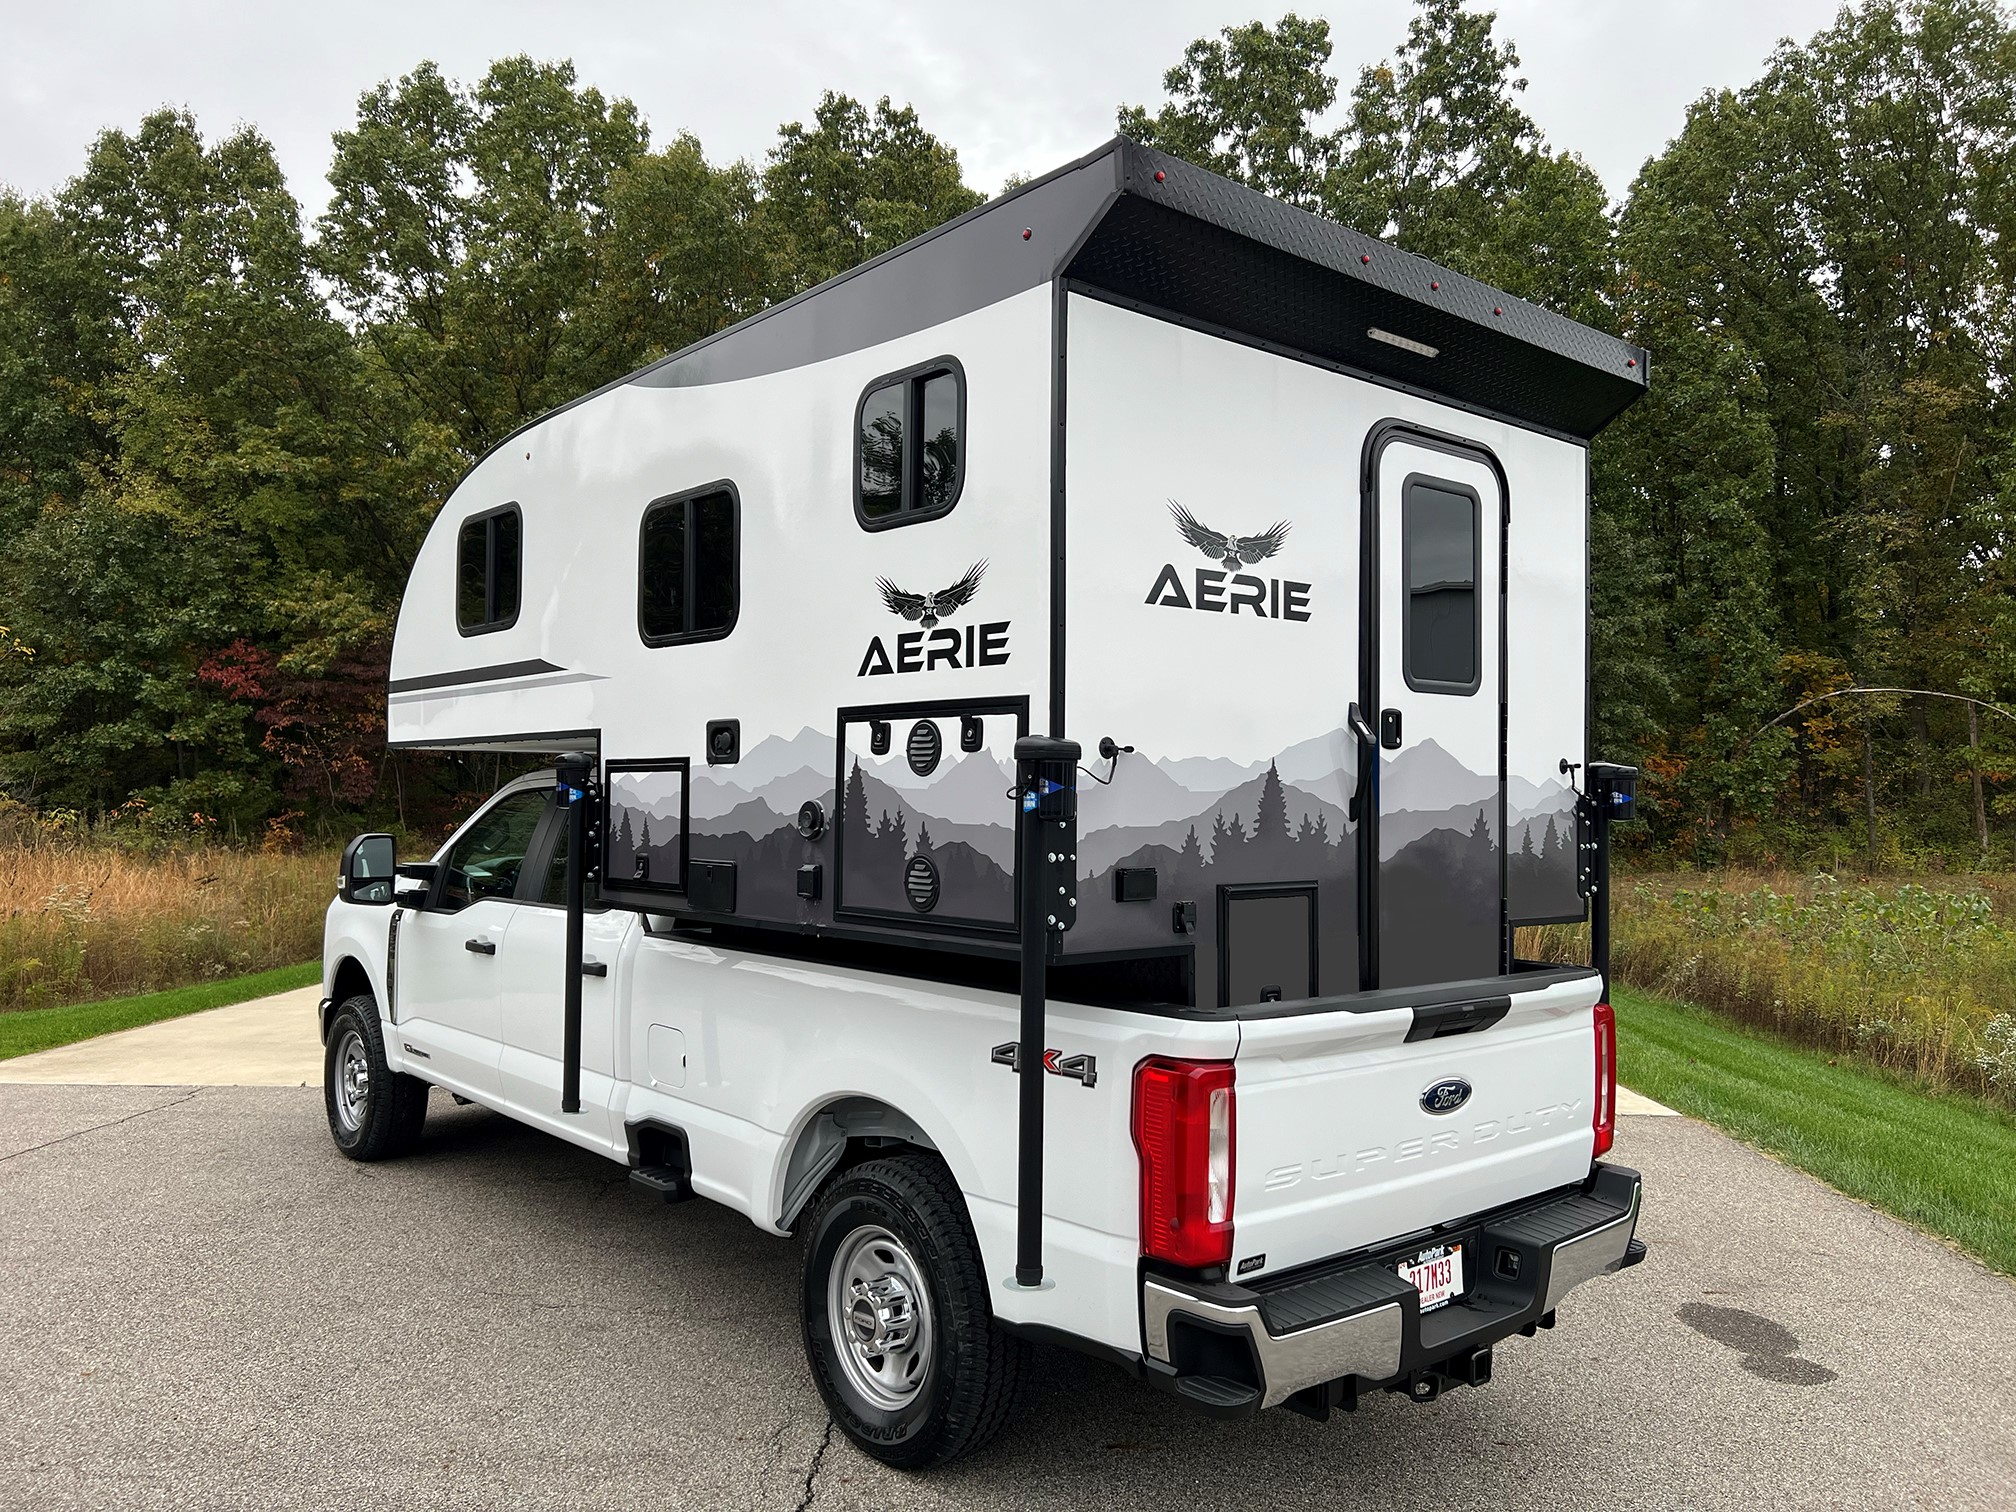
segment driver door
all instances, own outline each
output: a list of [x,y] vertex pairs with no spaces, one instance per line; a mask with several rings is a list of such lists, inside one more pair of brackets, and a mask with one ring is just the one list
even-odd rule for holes
[[401,914],[397,936],[394,1034],[412,1073],[493,1106],[501,1099],[499,1068],[501,1021],[499,950],[522,905],[517,901],[528,852],[549,799],[548,787],[507,790],[465,825],[439,857],[440,872],[427,908]]

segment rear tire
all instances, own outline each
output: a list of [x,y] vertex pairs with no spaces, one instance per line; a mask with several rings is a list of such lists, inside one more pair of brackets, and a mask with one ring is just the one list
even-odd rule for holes
[[389,1069],[375,998],[361,993],[344,1001],[332,1015],[325,1047],[325,1108],[331,1133],[339,1151],[355,1161],[375,1161],[404,1155],[417,1145],[425,1121],[429,1083]]
[[982,1260],[959,1188],[948,1169],[934,1157],[912,1151],[854,1166],[835,1178],[822,1195],[812,1219],[803,1286],[804,1338],[812,1373],[834,1421],[862,1451],[894,1467],[909,1469],[938,1465],[979,1449],[1001,1430],[1013,1405],[1026,1347],[994,1322]]

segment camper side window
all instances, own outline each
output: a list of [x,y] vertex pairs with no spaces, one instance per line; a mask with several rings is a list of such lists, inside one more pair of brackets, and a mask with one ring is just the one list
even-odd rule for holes
[[1402,543],[1406,598],[1403,628],[1403,669],[1408,686],[1417,691],[1462,695],[1475,693],[1480,686],[1481,632],[1477,592],[1481,535],[1480,502],[1476,493],[1467,487],[1437,479],[1409,477],[1403,490]]
[[640,533],[638,619],[640,634],[647,644],[656,645],[721,638],[732,630],[739,613],[739,504],[733,485],[720,483],[655,501],[646,509]]
[[515,503],[465,520],[458,536],[456,592],[458,628],[465,636],[504,629],[515,623],[520,601],[522,518]]
[[963,485],[965,389],[963,370],[954,358],[947,357],[878,379],[864,393],[856,415],[856,511],[863,528],[878,529],[921,521],[947,512],[956,504]]

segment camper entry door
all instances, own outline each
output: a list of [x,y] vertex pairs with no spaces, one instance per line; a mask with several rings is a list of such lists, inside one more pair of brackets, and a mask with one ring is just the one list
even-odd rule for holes
[[1503,966],[1502,565],[1506,507],[1496,471],[1482,456],[1401,434],[1387,438],[1375,457],[1366,524],[1377,551],[1368,553],[1366,682],[1360,699],[1377,737],[1377,779],[1362,859],[1368,863],[1373,927],[1362,944],[1365,985],[1385,988],[1496,975]]

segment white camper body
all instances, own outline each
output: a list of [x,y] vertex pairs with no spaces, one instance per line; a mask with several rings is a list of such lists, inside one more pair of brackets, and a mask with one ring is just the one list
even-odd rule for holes
[[[1589,876],[1576,783],[1587,737],[1587,438],[1643,389],[1644,353],[1124,141],[527,428],[482,459],[443,509],[416,562],[397,628],[387,719],[398,746],[589,754],[590,781],[524,778],[475,815],[399,900],[346,880],[326,941],[332,1126],[353,1149],[392,1088],[432,1083],[630,1165],[669,1196],[705,1195],[777,1233],[811,1231],[807,1347],[837,1419],[873,1453],[916,1464],[971,1448],[995,1417],[952,1367],[961,1286],[979,1286],[981,1325],[1079,1342],[1221,1415],[1287,1402],[1320,1415],[1366,1388],[1488,1379],[1493,1342],[1546,1321],[1568,1285],[1636,1260],[1637,1177],[1599,1162],[1611,1114],[1600,974],[1515,962],[1515,924],[1583,917]],[[1017,739],[1044,732],[1085,749],[1073,837],[1047,931],[1018,894]],[[568,802],[601,804],[594,905],[580,919],[579,1111],[563,1112]],[[868,1223],[891,1156],[947,1172],[980,1279],[933,1270],[925,1198]],[[1048,942],[1044,1123],[1018,1142],[1017,961],[1026,925]],[[1018,1154],[1041,1168],[1043,1285],[1017,1285]],[[1185,1169],[1182,1077],[1198,1077],[1196,1171]]]

